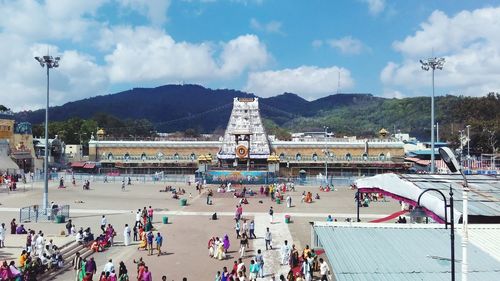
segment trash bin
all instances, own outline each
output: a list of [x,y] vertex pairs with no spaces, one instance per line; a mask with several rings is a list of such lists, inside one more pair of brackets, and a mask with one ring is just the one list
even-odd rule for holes
[[285,215],[285,223],[288,224],[290,223],[291,217],[290,215]]
[[182,206],[186,206],[187,204],[187,199],[181,199],[180,202],[181,207]]
[[276,202],[277,204],[281,204],[281,199],[280,198],[276,198]]
[[57,215],[55,218],[55,222],[58,223],[65,223],[65,216],[63,215]]
[[168,217],[167,216],[163,216],[162,220],[163,222],[163,224],[168,224]]

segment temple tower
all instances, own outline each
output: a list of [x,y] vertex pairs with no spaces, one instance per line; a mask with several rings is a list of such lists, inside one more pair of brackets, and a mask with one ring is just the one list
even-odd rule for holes
[[223,139],[221,148],[217,156],[221,165],[230,164],[236,168],[244,165],[249,169],[251,165],[256,165],[265,164],[270,154],[270,148],[267,136],[262,123],[259,109],[258,98],[234,98],[233,107],[230,117]]

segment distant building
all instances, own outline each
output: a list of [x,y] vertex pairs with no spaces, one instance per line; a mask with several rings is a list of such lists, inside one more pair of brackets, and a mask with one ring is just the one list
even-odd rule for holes
[[[34,167],[35,151],[34,153],[33,144],[32,129],[31,124],[26,122],[16,123],[14,119],[14,114],[10,111],[2,111],[0,114],[0,140],[4,141],[8,144],[9,150],[7,155],[15,162],[18,168],[27,171],[33,171]],[[10,168],[13,168],[9,165]]]

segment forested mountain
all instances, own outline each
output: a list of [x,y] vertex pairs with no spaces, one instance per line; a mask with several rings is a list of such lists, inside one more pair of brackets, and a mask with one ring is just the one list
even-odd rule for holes
[[[98,96],[50,108],[50,121],[64,121],[72,118],[93,119],[99,127],[103,127],[111,134],[124,136],[149,134],[153,131],[163,132],[186,131],[201,133],[221,132],[227,125],[234,97],[251,97],[255,95],[235,90],[221,89],[213,90],[197,85],[167,85],[155,88],[136,88],[131,90],[109,95]],[[392,132],[397,131],[406,132],[427,141],[430,134],[430,97],[391,99],[377,97],[370,94],[335,94],[312,101],[308,101],[293,93],[286,93],[273,97],[259,99],[261,114],[265,120],[266,126],[272,133],[288,131],[292,132],[317,130],[321,132],[326,125],[338,136],[346,135],[373,136],[383,127]],[[436,98],[436,120],[439,124],[441,138],[453,141],[458,140],[458,131],[470,123],[472,134],[479,136],[494,130],[497,140],[500,129],[500,95],[491,93],[486,96],[475,98],[471,97],[441,96]],[[19,112],[15,114],[16,120],[40,124],[44,122],[44,110]]]

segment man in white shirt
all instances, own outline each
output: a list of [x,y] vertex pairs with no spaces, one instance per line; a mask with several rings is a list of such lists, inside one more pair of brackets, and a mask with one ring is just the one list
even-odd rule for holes
[[281,248],[281,265],[288,265],[290,257],[291,251],[291,249],[289,245],[287,240],[285,240],[284,243]]
[[272,235],[269,229],[270,228],[266,228],[265,239],[266,250],[268,250],[270,248],[272,251]]
[[123,229],[124,241],[124,245],[127,246],[130,244],[130,238],[131,230],[129,226],[127,225],[129,224],[125,224],[124,231]]
[[106,215],[102,215],[101,222],[101,228],[102,232],[105,232],[105,229],[107,224],[107,220],[105,216]]
[[114,270],[114,266],[112,262],[112,259],[108,259],[110,260],[105,264],[103,271],[105,272],[109,272],[110,273]]
[[331,274],[330,273],[329,267],[327,263],[321,258],[319,259],[320,263],[320,269],[321,281],[327,281],[327,275]]
[[140,225],[141,217],[141,211],[139,208],[138,211],[136,213],[136,226]]
[[38,256],[42,256],[44,252],[45,242],[45,240],[43,236],[43,233],[39,233],[38,238],[36,240],[36,244],[37,253],[40,255]]

